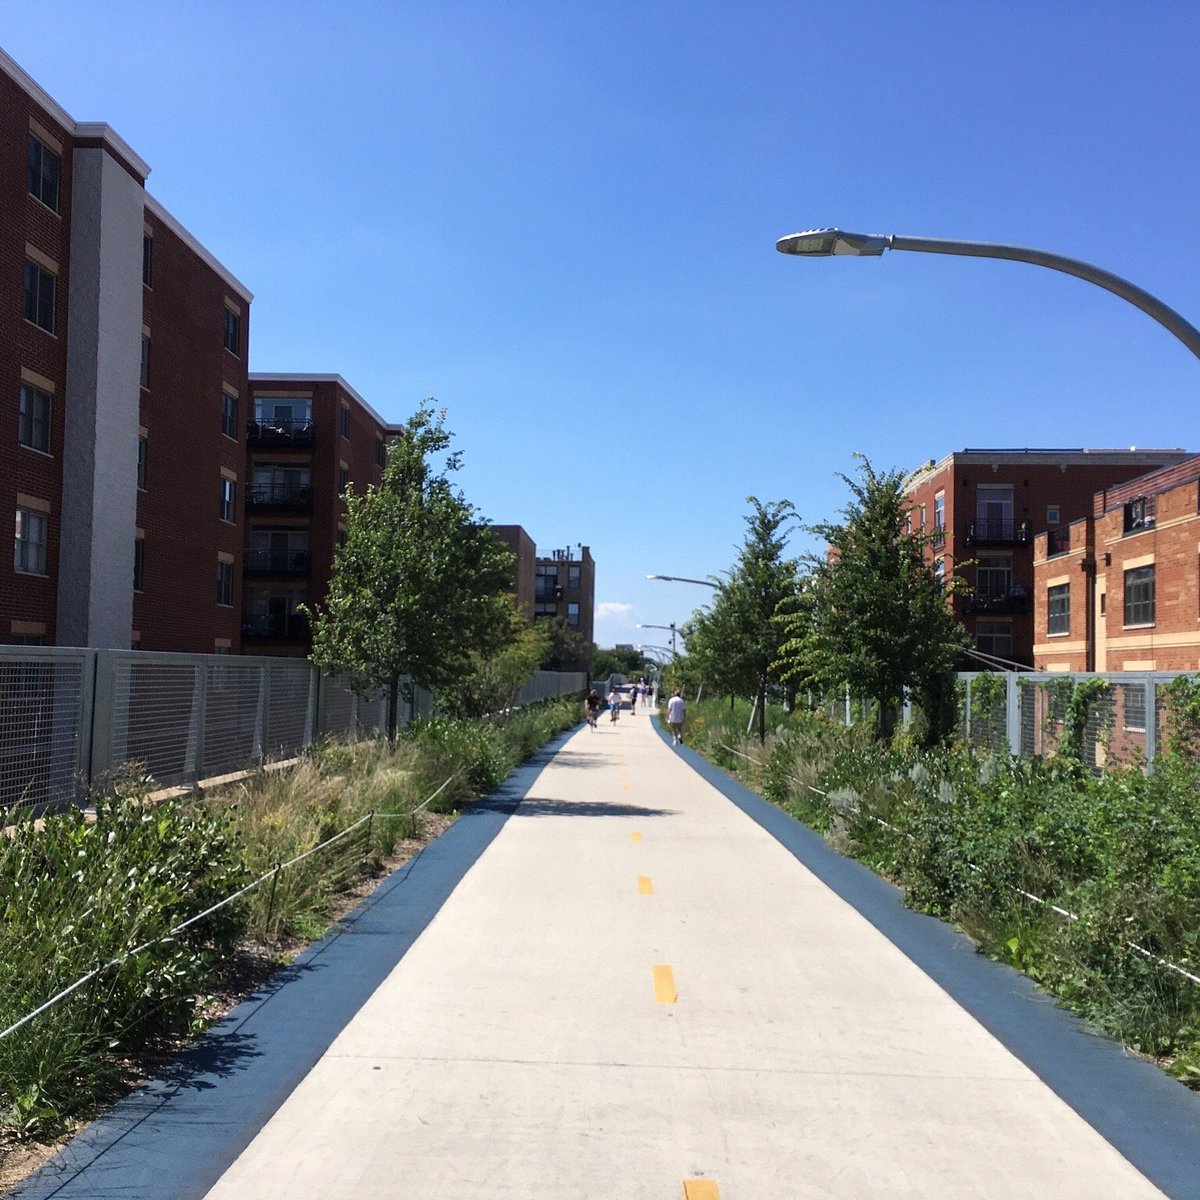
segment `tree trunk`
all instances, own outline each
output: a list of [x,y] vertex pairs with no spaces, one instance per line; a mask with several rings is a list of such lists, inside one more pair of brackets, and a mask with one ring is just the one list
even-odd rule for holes
[[398,724],[399,678],[399,674],[394,672],[390,679],[388,687],[388,712],[387,731],[389,742],[394,744],[397,738]]

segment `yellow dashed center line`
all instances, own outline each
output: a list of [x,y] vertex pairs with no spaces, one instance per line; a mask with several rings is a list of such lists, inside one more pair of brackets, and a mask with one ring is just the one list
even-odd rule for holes
[[651,877],[647,876],[639,876],[637,882],[639,894],[647,896],[653,894],[653,887]]
[[632,832],[630,835],[631,842],[638,843],[642,842],[642,834],[639,832]]
[[705,1179],[684,1179],[683,1184],[683,1194],[684,1200],[720,1200],[720,1192],[716,1181]]
[[668,964],[655,964],[652,968],[655,998],[657,1002],[671,1004],[677,1002],[678,996],[672,969]]
[[632,788],[630,784],[626,783],[621,785],[623,793],[628,793],[632,791]]

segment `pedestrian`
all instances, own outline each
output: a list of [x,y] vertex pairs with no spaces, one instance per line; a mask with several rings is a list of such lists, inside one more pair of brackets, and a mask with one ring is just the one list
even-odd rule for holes
[[616,723],[618,719],[621,701],[621,695],[619,690],[614,686],[610,692],[610,723]]
[[636,682],[631,688],[630,695],[631,715],[636,715],[636,710],[639,690]]
[[667,709],[667,722],[672,734],[673,745],[681,744],[683,740],[683,726],[686,715],[686,704],[683,698],[681,689],[677,688],[668,702]]

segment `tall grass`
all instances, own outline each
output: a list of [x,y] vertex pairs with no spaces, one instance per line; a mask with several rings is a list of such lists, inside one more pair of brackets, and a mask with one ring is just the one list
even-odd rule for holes
[[[320,936],[344,893],[391,856],[399,839],[421,837],[420,817],[413,812],[453,775],[428,810],[449,814],[502,781],[520,761],[579,718],[577,701],[569,699],[519,711],[503,722],[434,721],[417,724],[393,745],[378,741],[320,743],[297,767],[261,772],[216,794],[150,804],[151,779],[132,775],[96,804],[93,820],[76,809],[48,816],[41,822],[16,821],[0,844],[0,1029],[4,1029],[98,966],[121,960],[0,1042],[0,1141],[51,1136],[113,1095],[139,1056],[196,1031],[202,999],[222,979],[233,951],[247,938],[267,946]],[[242,898],[168,939],[167,932],[263,875],[270,877]],[[277,872],[274,868],[314,849],[373,814],[338,841]]]

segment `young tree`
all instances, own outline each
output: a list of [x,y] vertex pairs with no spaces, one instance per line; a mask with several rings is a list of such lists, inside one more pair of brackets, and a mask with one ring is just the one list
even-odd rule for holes
[[877,736],[889,737],[906,691],[917,696],[925,708],[935,737],[941,730],[948,681],[969,638],[946,604],[947,589],[925,560],[926,535],[905,531],[905,517],[910,506],[903,491],[903,472],[877,473],[865,457],[861,459],[857,480],[841,475],[853,494],[841,524],[824,524],[811,527],[829,546],[826,556],[811,559],[812,583],[803,605],[783,622],[790,636],[782,651],[789,675],[806,674],[828,689],[848,687],[876,701]]
[[735,565],[715,593],[711,607],[694,615],[684,627],[689,666],[700,672],[709,684],[732,695],[755,696],[760,742],[766,742],[765,708],[769,684],[781,681],[780,653],[787,634],[775,619],[780,606],[795,596],[798,586],[798,559],[784,557],[791,523],[799,520],[790,501],[763,503],[751,495],[747,500],[754,510],[746,518],[748,530]]
[[512,641],[496,654],[487,655],[473,652],[471,670],[467,675],[439,689],[437,696],[439,709],[458,716],[475,717],[498,712],[510,706],[516,693],[533,676],[546,652],[550,633],[542,621],[526,621],[514,604],[510,612]]
[[593,646],[580,631],[569,624],[564,616],[535,619],[546,628],[547,644],[540,663],[541,669],[555,671],[589,671]]
[[430,460],[447,452],[452,436],[444,427],[444,412],[436,414],[427,401],[407,423],[404,433],[390,444],[381,482],[361,495],[346,495],[346,543],[337,552],[327,600],[313,615],[313,660],[329,671],[348,673],[355,689],[385,688],[389,695],[389,736],[395,736],[399,694],[410,700],[413,684],[436,692],[469,675],[478,656],[495,655],[515,634],[511,617],[512,556],[450,482],[449,475],[460,466],[458,453],[447,454],[440,467]]

